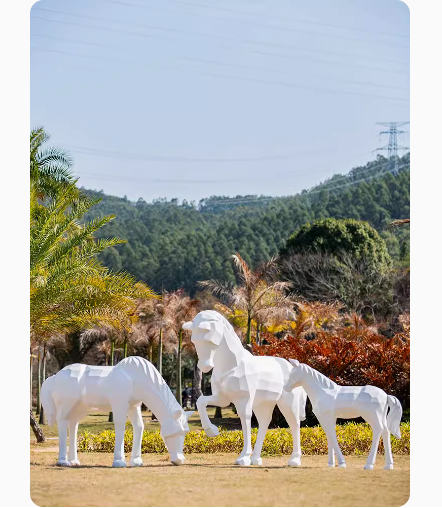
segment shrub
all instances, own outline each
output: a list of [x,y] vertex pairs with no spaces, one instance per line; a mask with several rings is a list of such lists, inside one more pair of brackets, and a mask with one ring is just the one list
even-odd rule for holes
[[[210,453],[227,452],[240,453],[243,446],[243,435],[241,430],[229,431],[220,428],[220,435],[214,438],[208,438],[204,431],[190,431],[185,437],[184,454],[199,453]],[[359,455],[368,454],[371,445],[372,435],[370,425],[349,423],[336,426],[338,442],[344,455],[354,454]],[[80,434],[78,440],[78,450],[85,452],[114,452],[115,434],[113,430],[107,430],[96,435],[86,431]],[[277,428],[268,431],[262,450],[262,455],[287,455],[292,453],[292,437],[289,429]],[[302,427],[301,432],[301,443],[302,453],[306,455],[316,455],[327,454],[327,442],[325,434],[321,427]],[[167,453],[166,448],[159,431],[151,432],[145,431],[142,440],[142,453]],[[401,423],[402,438],[399,440],[391,435],[392,450],[394,454],[405,455],[410,454],[410,423]],[[131,451],[133,435],[129,427],[125,433],[124,448],[126,453]],[[252,445],[254,445],[257,435],[257,431],[255,427],[252,431]],[[384,452],[382,440],[379,447],[379,454]]]

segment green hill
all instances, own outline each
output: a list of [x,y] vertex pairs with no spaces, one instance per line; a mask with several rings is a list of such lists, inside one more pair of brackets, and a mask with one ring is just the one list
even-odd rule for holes
[[191,294],[195,292],[197,281],[209,278],[234,279],[229,257],[237,250],[252,265],[277,253],[291,234],[304,223],[323,217],[350,218],[368,221],[386,241],[391,256],[398,262],[407,257],[408,227],[392,231],[387,228],[392,219],[410,218],[409,173],[410,156],[408,154],[399,160],[399,174],[391,174],[389,162],[382,156],[362,167],[354,168],[346,175],[337,175],[309,190],[293,196],[273,198],[266,196],[238,196],[234,198],[215,196],[202,200],[198,204],[175,200],[158,200],[148,203],[141,199],[137,203],[93,191],[86,191],[100,196],[104,199],[93,209],[95,215],[116,213],[116,219],[100,231],[100,236],[118,236],[127,240],[126,244],[106,250],[101,256],[102,261],[113,270],[125,269],[157,290],[183,288]]

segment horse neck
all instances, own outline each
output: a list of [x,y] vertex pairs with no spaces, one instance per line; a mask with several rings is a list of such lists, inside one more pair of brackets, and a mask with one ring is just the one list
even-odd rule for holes
[[313,406],[315,406],[315,404],[318,400],[324,391],[324,389],[310,372],[304,372],[303,374],[302,385]]
[[220,373],[225,372],[239,365],[249,353],[245,350],[239,340],[235,337],[228,333],[225,333],[223,338],[214,355],[214,372]]
[[142,388],[142,400],[147,407],[151,410],[161,424],[172,417],[173,413],[177,410],[182,410],[182,409],[168,386],[160,375],[153,372],[149,376],[149,380],[145,379]]

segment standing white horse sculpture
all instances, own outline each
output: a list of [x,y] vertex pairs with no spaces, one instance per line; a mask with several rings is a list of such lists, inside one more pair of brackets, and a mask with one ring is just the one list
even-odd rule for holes
[[[80,465],[77,454],[77,433],[79,421],[87,415],[91,410],[112,411],[115,429],[115,446],[113,467],[126,467],[124,451],[124,437],[127,415],[133,427],[133,444],[130,466],[142,466],[141,445],[144,424],[141,413],[141,402],[149,407],[161,423],[161,434],[168,450],[172,464],[181,465],[184,461],[183,449],[184,437],[189,430],[188,419],[194,412],[184,412],[160,374],[150,362],[140,357],[127,357],[113,367],[94,366],[75,364],[65,367],[55,375],[50,377],[43,383],[41,391],[42,404],[49,426],[57,420],[59,436],[59,456],[57,465],[66,466]],[[67,429],[70,437],[69,452],[67,457]]]
[[[290,466],[300,466],[301,449],[300,444],[300,421],[305,418],[306,393],[301,387],[287,394],[283,388],[288,379],[291,368],[289,362],[281,358],[254,356],[243,347],[232,326],[222,315],[215,311],[202,311],[190,322],[184,323],[183,328],[193,331],[191,341],[195,344],[199,360],[198,365],[202,372],[206,373],[213,369],[211,380],[212,396],[201,396],[197,401],[197,406],[203,427],[207,435],[211,437],[218,435],[218,428],[211,423],[207,414],[207,405],[225,407],[233,402],[240,417],[244,439],[244,447],[236,463],[245,466],[262,464],[261,453],[264,440],[272,415],[273,409],[277,404],[291,428],[293,439],[293,452],[289,461]],[[252,455],[251,434],[252,409],[256,416],[259,424],[259,431]]]
[[[340,386],[313,368],[296,360],[289,360],[293,366],[287,384],[283,387],[288,391],[301,386],[305,389],[312,404],[313,410],[326,434],[328,443],[328,465],[334,468],[336,452],[339,467],[346,467],[345,461],[336,438],[336,417],[344,419],[362,417],[372,427],[373,433],[372,443],[368,458],[364,469],[373,470],[381,434],[384,442],[385,454],[385,469],[393,469],[393,462],[390,439],[390,431],[395,437],[400,438],[400,423],[402,415],[402,407],[398,399],[391,395],[387,395],[382,389],[372,386]],[[390,411],[387,416],[388,407]]]

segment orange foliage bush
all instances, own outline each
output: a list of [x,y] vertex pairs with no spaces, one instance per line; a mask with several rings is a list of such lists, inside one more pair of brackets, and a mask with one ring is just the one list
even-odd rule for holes
[[410,358],[410,350],[409,327],[404,322],[404,332],[388,338],[378,333],[375,328],[364,326],[363,320],[353,317],[348,325],[330,330],[318,329],[312,340],[296,336],[289,336],[279,339],[269,334],[265,337],[267,344],[260,346],[254,345],[254,354],[296,359],[313,367],[340,385],[374,385],[399,398],[404,408],[409,408]]

